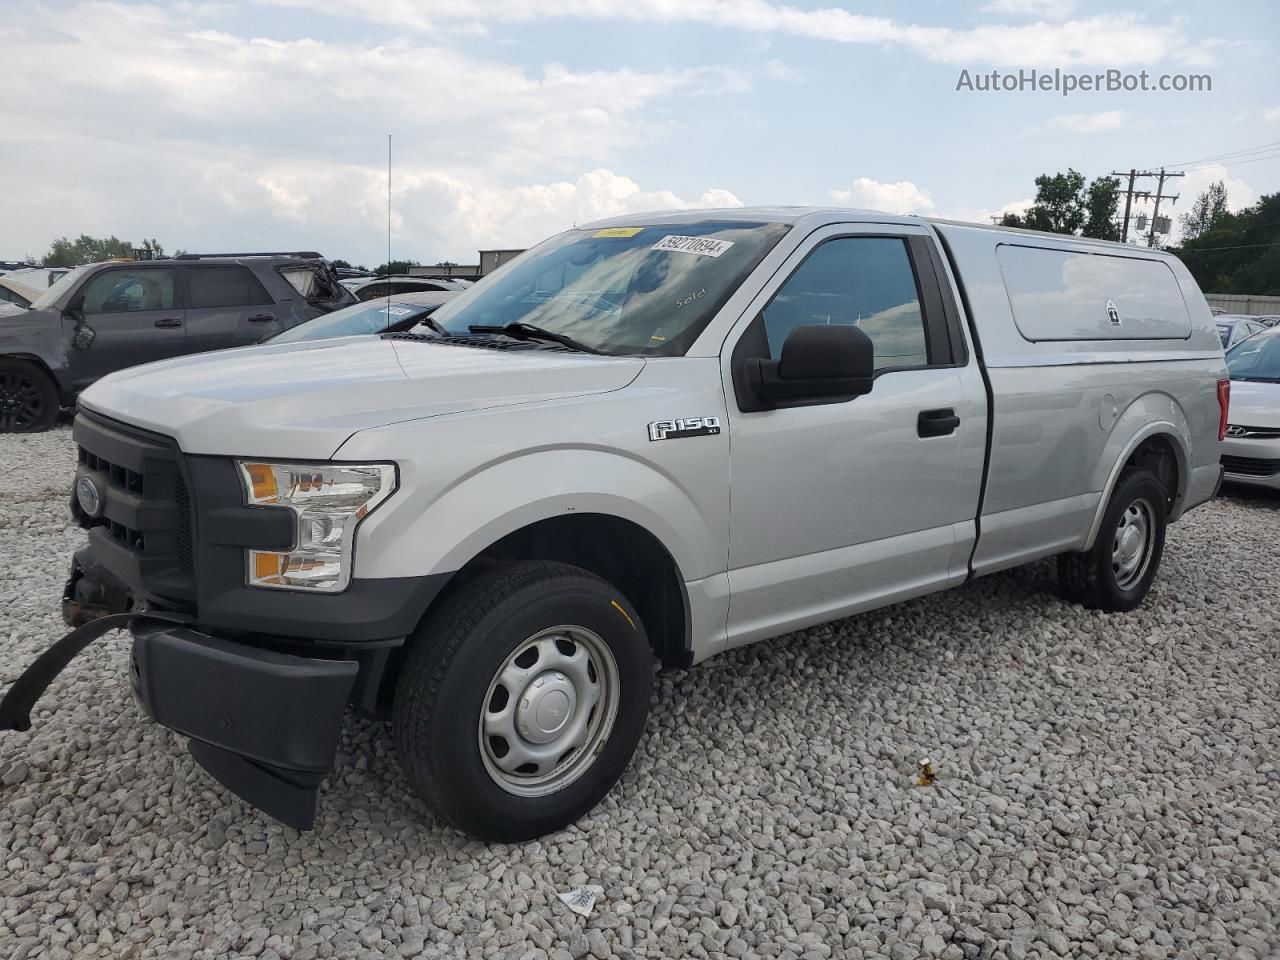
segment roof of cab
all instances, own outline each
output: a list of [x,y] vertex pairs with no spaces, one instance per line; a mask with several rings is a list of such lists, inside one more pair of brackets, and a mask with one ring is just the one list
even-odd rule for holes
[[1131,253],[1141,252],[1144,256],[1171,257],[1169,253],[1158,248],[1138,247],[1113,241],[1004,226],[998,224],[969,222],[937,217],[892,214],[879,211],[854,208],[800,206],[756,206],[748,207],[645,212],[609,218],[579,225],[579,229],[597,229],[607,227],[692,223],[709,220],[782,223],[815,227],[833,223],[854,223],[903,224],[988,230],[1000,233],[1102,246],[1109,248],[1122,248]]
[[808,223],[815,225],[833,222],[921,223],[922,218],[889,214],[868,210],[812,207],[806,206],[757,206],[713,209],[702,208],[671,211],[655,211],[618,216],[580,225],[583,230],[620,226],[676,224],[709,220],[759,222],[774,222],[791,224]]

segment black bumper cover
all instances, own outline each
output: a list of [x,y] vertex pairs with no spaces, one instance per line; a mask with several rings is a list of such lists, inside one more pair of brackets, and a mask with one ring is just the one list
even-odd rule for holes
[[275,652],[217,638],[186,627],[139,621],[131,628],[134,639],[130,678],[139,703],[157,722],[191,738],[189,746],[193,757],[223,785],[267,814],[298,830],[312,827],[318,786],[333,764],[345,706],[359,668],[355,661],[313,659]]

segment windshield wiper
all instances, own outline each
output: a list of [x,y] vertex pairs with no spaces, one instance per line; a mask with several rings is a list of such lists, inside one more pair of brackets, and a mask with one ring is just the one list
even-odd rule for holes
[[518,340],[541,341],[555,343],[576,351],[602,355],[603,351],[584,344],[568,336],[550,331],[535,325],[523,322],[513,322],[503,325],[469,325],[468,330],[473,333],[490,334],[502,334]]

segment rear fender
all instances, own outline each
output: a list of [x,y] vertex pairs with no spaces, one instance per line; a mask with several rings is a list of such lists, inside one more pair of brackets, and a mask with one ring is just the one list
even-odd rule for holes
[[1095,541],[1111,496],[1130,457],[1143,442],[1154,436],[1164,436],[1171,444],[1177,461],[1178,490],[1174,491],[1174,501],[1171,514],[1174,519],[1181,513],[1191,469],[1191,431],[1186,417],[1180,405],[1169,394],[1154,392],[1138,397],[1118,418],[1091,477],[1090,488],[1102,491],[1083,549],[1090,549]]

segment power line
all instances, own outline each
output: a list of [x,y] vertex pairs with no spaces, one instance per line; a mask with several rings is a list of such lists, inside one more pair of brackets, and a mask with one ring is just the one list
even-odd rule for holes
[[1194,159],[1172,163],[1162,164],[1166,167],[1182,167],[1214,161],[1223,160],[1241,155],[1280,147],[1280,141],[1272,142],[1255,146]]
[[1233,167],[1255,162],[1280,159],[1280,151],[1271,154],[1237,160],[1206,163],[1192,166],[1188,169],[1204,169],[1221,165],[1229,165]]
[[1235,245],[1211,247],[1198,247],[1190,249],[1181,249],[1180,253],[1184,254],[1215,251],[1243,249],[1280,246],[1280,242],[1270,242],[1266,243]]

